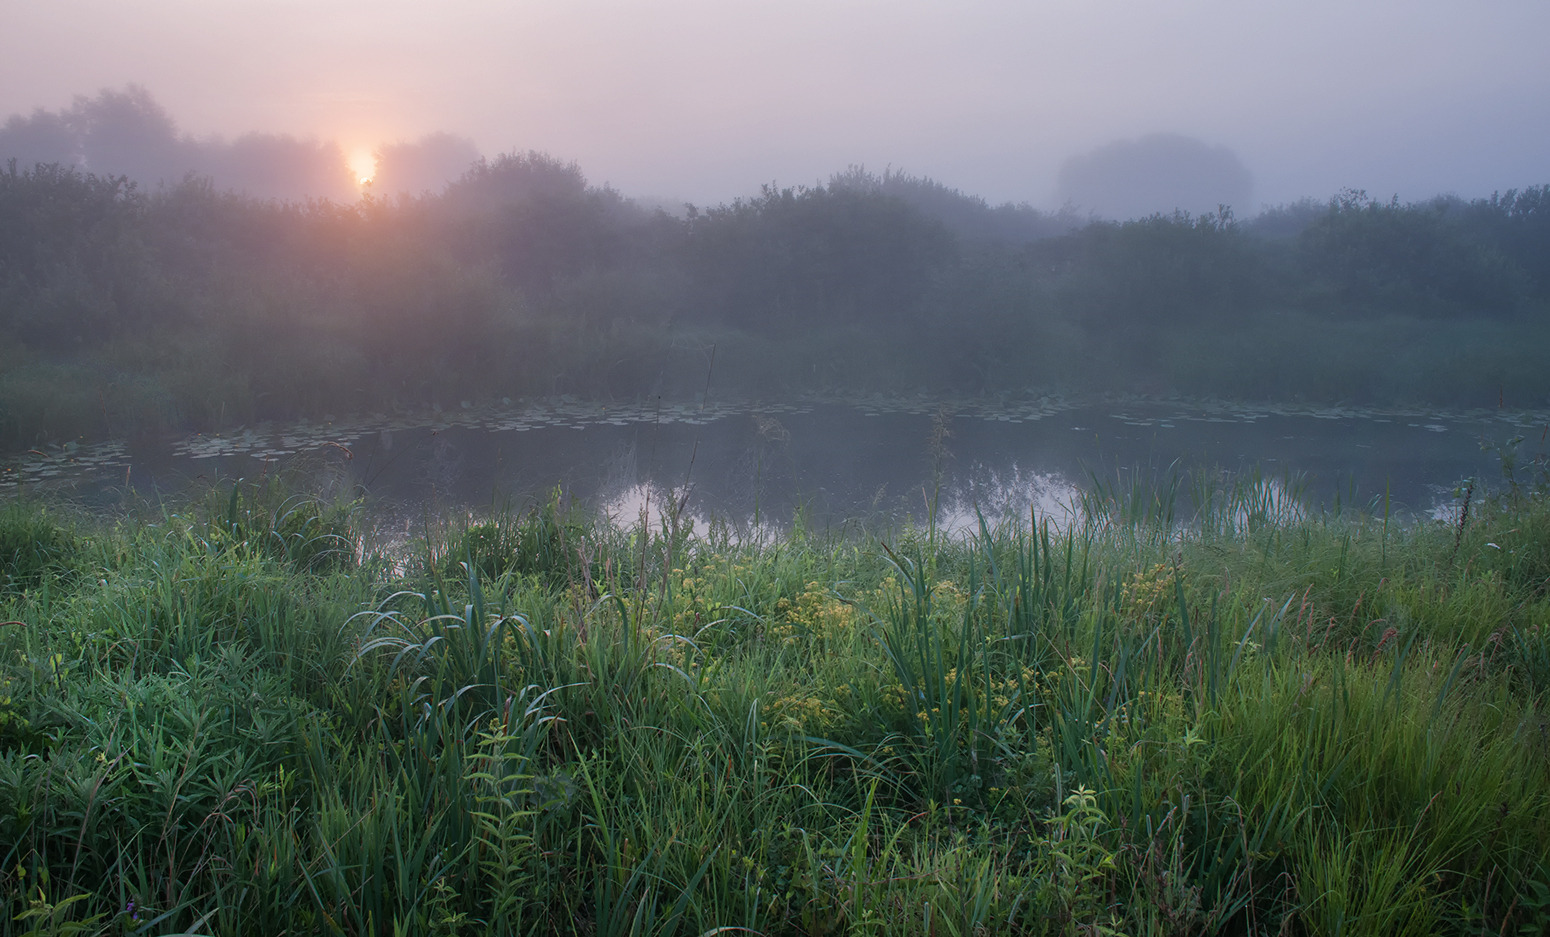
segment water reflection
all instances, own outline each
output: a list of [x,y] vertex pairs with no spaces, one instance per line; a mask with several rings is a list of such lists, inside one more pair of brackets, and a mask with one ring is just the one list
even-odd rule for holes
[[[920,399],[752,404],[602,406],[563,399],[521,408],[241,429],[225,435],[68,447],[30,453],[0,464],[0,491],[62,491],[88,503],[109,505],[127,494],[157,498],[222,478],[254,478],[286,468],[323,494],[364,490],[384,523],[407,527],[429,515],[449,516],[503,502],[517,507],[544,499],[556,488],[626,524],[667,510],[704,532],[715,519],[745,537],[787,528],[796,520],[819,529],[848,522],[877,526],[911,522],[957,533],[977,528],[980,518],[1035,517],[1063,526],[1103,508],[1093,496],[1135,504],[1132,484],[1168,482],[1177,521],[1187,518],[1201,499],[1215,523],[1237,528],[1295,516],[1309,505],[1386,503],[1390,512],[1425,516],[1452,502],[1462,479],[1498,477],[1500,469],[1480,445],[1528,430],[1537,438],[1548,414],[1538,412],[1378,411],[1132,402],[1103,405],[1044,399],[1007,404]],[[1214,504],[1199,485],[1222,468],[1239,480],[1230,503]]]
[[968,481],[955,486],[938,507],[936,525],[938,529],[955,534],[976,532],[982,520],[992,525],[1002,520],[1016,519],[1026,521],[1032,526],[1048,521],[1058,531],[1083,518],[1081,499],[1083,492],[1073,481],[1057,473],[1026,471],[1016,463],[1003,468],[976,463],[968,474]]

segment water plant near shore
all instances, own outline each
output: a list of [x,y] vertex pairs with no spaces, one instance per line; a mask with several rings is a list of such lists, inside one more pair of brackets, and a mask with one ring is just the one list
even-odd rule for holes
[[[1550,911],[1550,608],[1543,563],[1550,505],[1532,491],[1477,501],[1466,524],[1386,525],[1382,517],[1283,510],[1257,480],[1165,481],[1135,490],[1094,488],[1092,521],[1057,530],[1037,517],[957,535],[906,527],[875,536],[824,537],[805,529],[744,543],[719,530],[697,537],[667,517],[616,527],[555,503],[426,534],[410,563],[363,558],[347,513],[279,491],[224,490],[204,504],[135,521],[62,523],[56,513],[21,504],[0,511],[0,539],[28,558],[0,603],[0,933],[1184,934],[1532,932]],[[1176,491],[1187,489],[1210,523],[1179,523]]]

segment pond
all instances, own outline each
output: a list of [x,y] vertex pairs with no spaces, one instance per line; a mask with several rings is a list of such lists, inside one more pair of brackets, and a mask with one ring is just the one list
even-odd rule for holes
[[556,490],[628,522],[672,504],[700,524],[717,517],[744,531],[755,525],[787,526],[799,515],[811,526],[937,519],[948,528],[974,524],[975,513],[1067,516],[1077,491],[1093,480],[1208,472],[1256,473],[1314,503],[1389,504],[1394,512],[1421,515],[1445,513],[1465,478],[1495,485],[1502,474],[1494,447],[1521,436],[1537,451],[1545,439],[1550,412],[1394,410],[1168,402],[1155,400],[1081,401],[1047,397],[1013,402],[925,399],[816,399],[776,404],[747,402],[598,404],[565,398],[491,408],[239,428],[224,434],[37,449],[0,465],[0,493],[54,492],[95,507],[111,507],[122,499],[172,496],[221,479],[256,478],[283,470],[311,490],[335,494],[365,492],[380,524],[409,528],[425,516],[481,510],[504,503],[520,509]]

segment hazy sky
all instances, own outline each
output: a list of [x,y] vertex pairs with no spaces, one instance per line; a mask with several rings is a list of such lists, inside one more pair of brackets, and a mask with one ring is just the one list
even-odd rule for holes
[[439,130],[467,136],[487,154],[532,148],[579,162],[593,182],[609,182],[627,194],[713,202],[754,191],[760,183],[811,184],[850,164],[902,168],[990,198],[1049,205],[1062,161],[1111,141],[1156,132],[1182,133],[1233,149],[1254,174],[1255,201],[1271,203],[1353,187],[1410,200],[1446,190],[1467,196],[1550,181],[1550,3],[1545,0],[1219,2],[1215,0],[877,0],[421,0],[0,0],[0,115],[68,107],[74,96],[139,82],[195,136],[262,131],[335,138],[350,152]]

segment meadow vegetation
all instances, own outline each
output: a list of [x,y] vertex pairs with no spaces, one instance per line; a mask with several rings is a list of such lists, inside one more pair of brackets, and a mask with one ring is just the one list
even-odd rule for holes
[[[1092,487],[1081,522],[1059,531],[1037,516],[951,537],[928,527],[833,538],[806,530],[742,541],[719,529],[697,536],[670,514],[614,525],[549,503],[437,528],[393,556],[366,553],[355,506],[297,497],[277,486],[227,485],[200,502],[105,522],[25,503],[0,512],[0,932],[47,934],[1126,934],[1541,934],[1550,913],[1550,517],[1542,476],[1521,465],[1506,490],[1473,498],[1453,521],[1398,524],[1378,510],[1305,513],[1252,480]],[[1187,525],[1175,499],[1185,489],[1200,508]]]
[[1355,191],[1237,219],[1228,208],[1209,216],[1161,215],[1117,224],[987,202],[925,178],[853,169],[810,187],[766,186],[758,196],[671,216],[589,183],[578,166],[529,152],[477,163],[440,193],[367,195],[355,203],[263,201],[226,192],[199,178],[149,190],[54,163],[0,165],[0,447],[166,431],[217,431],[252,422],[566,394],[601,400],[695,397],[714,355],[718,391],[751,398],[822,392],[994,395],[1107,392],[1327,403],[1542,407],[1550,402],[1550,377],[1539,363],[1550,344],[1550,186],[1472,201],[1382,202]]

